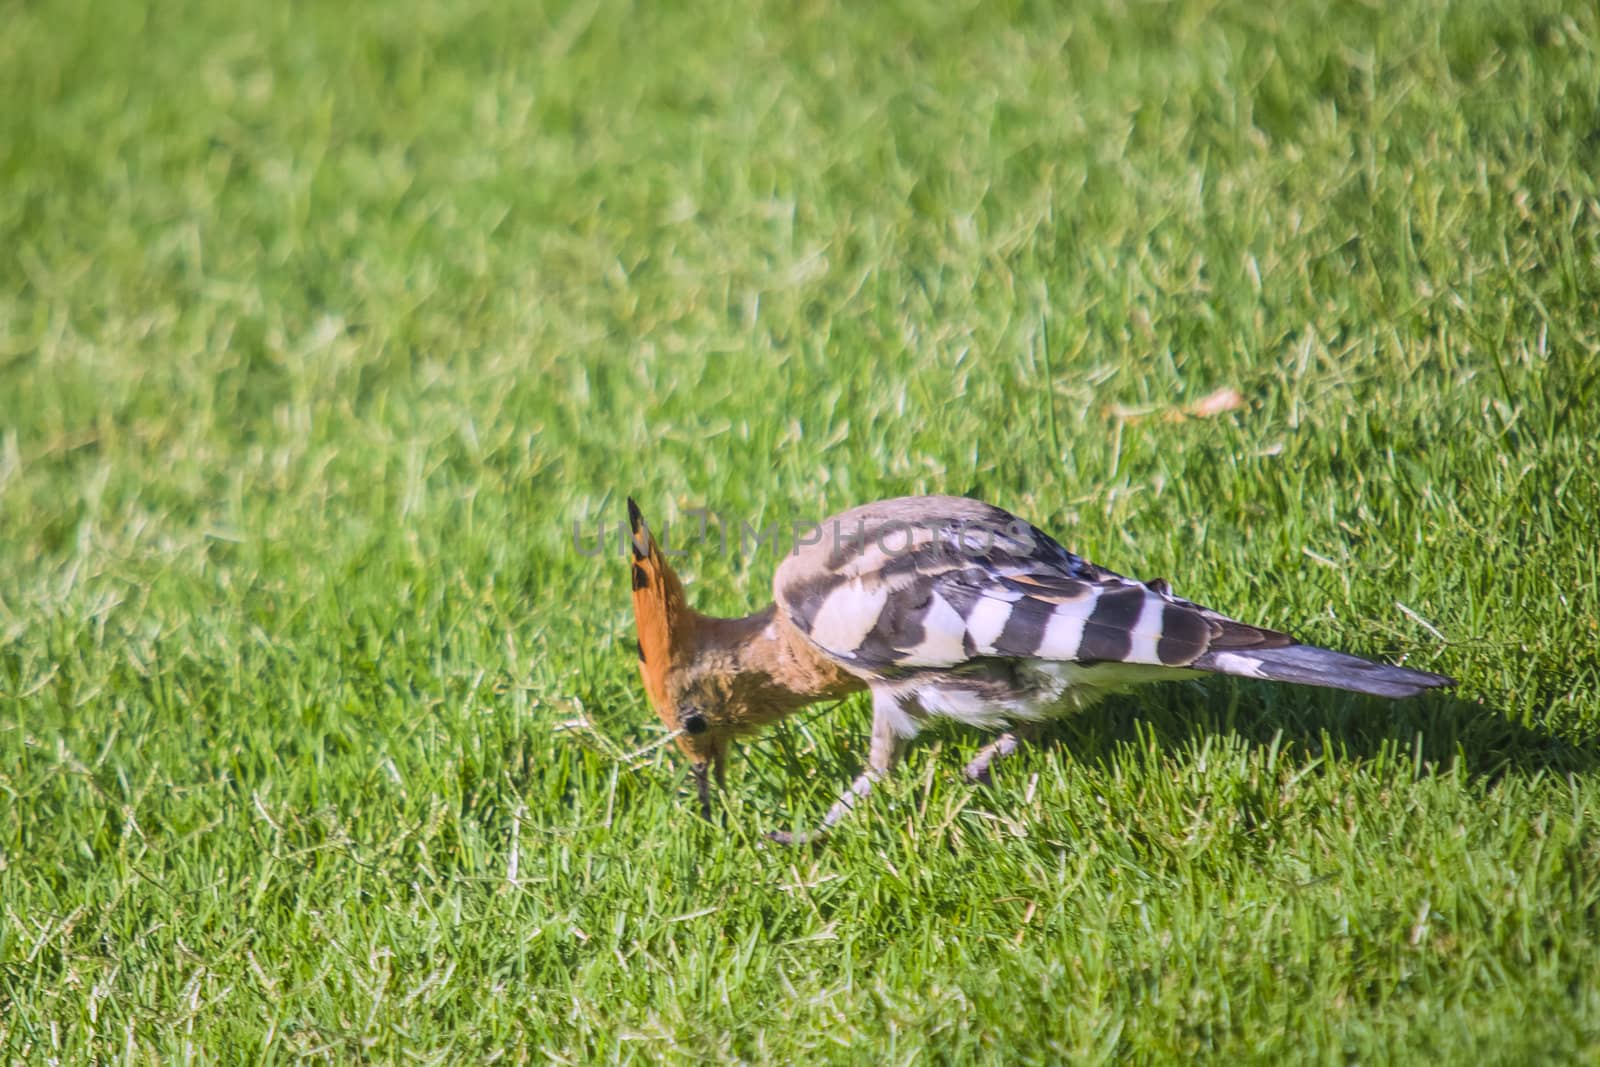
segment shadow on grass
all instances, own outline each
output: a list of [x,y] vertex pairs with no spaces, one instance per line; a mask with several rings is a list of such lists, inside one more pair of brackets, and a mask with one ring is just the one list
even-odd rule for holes
[[1163,750],[1176,752],[1192,748],[1210,735],[1233,735],[1264,747],[1276,741],[1295,758],[1312,758],[1328,753],[1343,759],[1371,760],[1386,752],[1417,759],[1430,771],[1446,770],[1459,763],[1469,775],[1493,781],[1511,775],[1586,773],[1600,764],[1600,743],[1571,739],[1551,730],[1514,721],[1504,710],[1441,693],[1404,701],[1390,701],[1339,692],[1286,686],[1267,687],[1210,679],[1190,686],[1156,687],[1110,699],[1088,711],[1052,724],[1042,744],[1061,747],[1084,763],[1105,763],[1141,740],[1141,731]]
[[[1331,690],[1210,679],[1173,685],[1153,685],[1112,697],[1091,709],[1050,723],[1037,745],[1088,766],[1108,766],[1137,754],[1152,742],[1164,753],[1192,752],[1209,737],[1238,737],[1263,748],[1276,742],[1289,759],[1302,761],[1330,754],[1341,760],[1373,761],[1384,755],[1419,761],[1425,774],[1446,771],[1459,763],[1470,776],[1491,783],[1504,778],[1587,773],[1600,764],[1600,741],[1568,738],[1550,729],[1523,725],[1498,708],[1438,693],[1403,701],[1391,701]],[[849,783],[863,766],[869,720],[863,716],[861,743],[833,749],[831,756],[802,758],[781,727],[766,745],[746,743],[742,748],[758,778],[797,776],[820,785]],[[994,736],[944,720],[933,720],[914,744],[945,743],[939,773],[958,774],[973,749]],[[997,782],[1006,779],[1004,764],[996,764]],[[772,781],[767,787],[783,793],[783,785]]]

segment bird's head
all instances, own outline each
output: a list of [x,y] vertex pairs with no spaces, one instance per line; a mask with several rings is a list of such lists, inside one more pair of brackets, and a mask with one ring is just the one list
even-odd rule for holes
[[631,535],[631,580],[638,641],[640,671],[650,703],[665,725],[675,733],[677,744],[691,762],[702,814],[709,816],[710,805],[708,772],[714,769],[720,781],[730,738],[723,712],[727,697],[714,674],[703,669],[700,663],[698,633],[702,619],[688,604],[682,586],[631,497],[628,501]]

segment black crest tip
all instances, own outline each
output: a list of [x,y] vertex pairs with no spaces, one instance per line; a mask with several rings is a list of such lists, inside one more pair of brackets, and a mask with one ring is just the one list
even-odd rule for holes
[[[632,551],[636,561],[644,559],[650,554],[650,534],[641,512],[634,500],[629,496],[628,501],[629,516],[632,535]],[[637,571],[637,566],[635,588],[638,588]]]

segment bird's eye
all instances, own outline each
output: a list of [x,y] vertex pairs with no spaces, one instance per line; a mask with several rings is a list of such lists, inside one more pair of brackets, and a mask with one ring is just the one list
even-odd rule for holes
[[695,710],[685,714],[681,719],[682,728],[689,734],[696,735],[706,732],[708,724],[704,716]]

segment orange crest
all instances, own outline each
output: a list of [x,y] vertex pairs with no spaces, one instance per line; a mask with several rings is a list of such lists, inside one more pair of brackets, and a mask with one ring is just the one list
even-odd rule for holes
[[632,591],[638,637],[641,674],[650,700],[657,713],[670,728],[676,728],[676,713],[669,698],[667,676],[676,658],[688,655],[687,643],[692,613],[688,607],[682,585],[668,564],[633,500],[629,498],[628,503],[632,540]]

